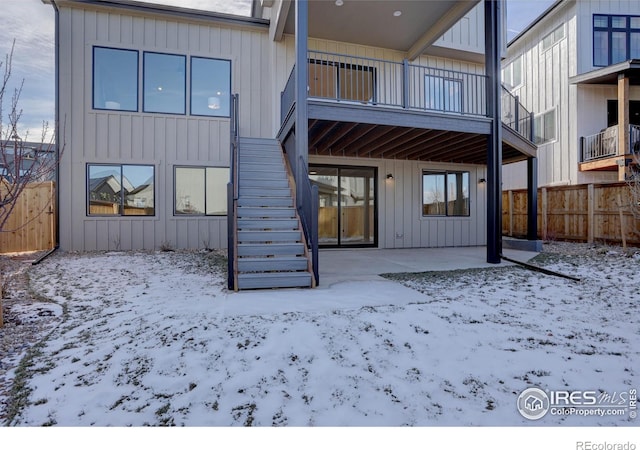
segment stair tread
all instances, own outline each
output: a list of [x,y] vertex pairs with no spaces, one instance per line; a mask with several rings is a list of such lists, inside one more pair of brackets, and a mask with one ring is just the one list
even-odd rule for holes
[[257,279],[262,278],[275,278],[284,276],[296,278],[303,278],[310,277],[310,273],[307,271],[292,271],[294,272],[286,271],[276,271],[272,272],[257,272],[239,273],[238,276],[246,279],[251,278]]

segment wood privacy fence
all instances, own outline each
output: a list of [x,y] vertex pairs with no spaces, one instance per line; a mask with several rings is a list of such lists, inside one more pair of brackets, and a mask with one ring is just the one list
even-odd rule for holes
[[[588,242],[605,242],[618,243],[623,242],[623,230],[627,244],[640,245],[640,220],[634,219],[627,206],[619,207],[620,203],[628,205],[630,197],[629,189],[626,183],[613,183],[546,187],[538,189],[538,237],[544,240],[566,240]],[[515,237],[525,237],[527,233],[527,189],[506,191],[502,192],[503,210],[502,230],[504,235]]]
[[0,253],[48,250],[55,246],[55,184],[51,181],[29,184],[21,194],[9,218],[4,227],[5,231],[0,233]]

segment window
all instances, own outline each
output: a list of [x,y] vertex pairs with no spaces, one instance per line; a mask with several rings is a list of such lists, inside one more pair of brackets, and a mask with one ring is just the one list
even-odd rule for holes
[[522,56],[520,56],[515,59],[502,70],[502,81],[505,86],[511,90],[519,86],[523,83],[523,69]]
[[130,111],[138,111],[138,51],[98,47],[93,47],[93,109],[100,109]]
[[564,29],[564,25],[560,25],[555,29],[544,37],[542,43],[542,51],[546,51],[562,40],[565,36]]
[[[187,107],[187,71],[190,71],[189,114],[197,116],[222,117],[230,117],[231,79],[231,62],[227,60],[198,57],[191,57],[187,68],[187,57],[182,55],[143,52],[143,112],[186,115]],[[93,109],[100,109],[139,112],[139,51],[97,47],[93,47],[94,68],[93,77]]]
[[450,112],[462,112],[462,84],[461,80],[430,75],[425,75],[425,81],[426,109]]
[[640,16],[597,15],[593,15],[593,65],[602,67],[628,60],[640,57]]
[[153,216],[155,212],[154,201],[154,166],[148,165],[88,164],[87,169],[87,214],[105,216],[136,215]]
[[229,169],[216,167],[175,167],[175,186],[174,215],[227,215],[227,184],[229,180]]
[[144,112],[181,114],[185,114],[186,106],[186,56],[144,52],[144,89],[143,106]]
[[423,172],[423,193],[422,216],[469,216],[470,212],[469,197],[469,172],[432,172]]
[[316,60],[309,60],[308,64],[309,92],[309,97],[331,98],[350,101],[369,102],[375,102],[375,71],[373,67],[347,63],[338,63],[330,61]]
[[192,57],[191,62],[191,115],[216,116],[228,117],[230,114],[230,69],[231,65],[230,61],[226,60]]
[[556,110],[553,109],[534,117],[534,143],[539,145],[553,141],[556,139]]

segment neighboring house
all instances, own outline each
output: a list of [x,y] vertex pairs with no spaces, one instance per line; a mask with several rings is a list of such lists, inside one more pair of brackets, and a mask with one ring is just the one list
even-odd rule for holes
[[[125,1],[45,0],[56,7],[59,91],[58,117],[65,119],[66,147],[60,170],[60,247],[67,250],[152,249],[168,243],[177,248],[229,248],[230,287],[242,288],[316,285],[317,279],[317,246],[397,248],[487,245],[489,262],[500,262],[499,163],[527,160],[534,165],[536,150],[527,133],[527,117],[515,128],[492,120],[493,89],[499,94],[499,80],[484,73],[499,70],[499,3],[472,1],[254,1],[252,18]],[[99,181],[116,205],[109,210],[93,211],[93,188]],[[484,20],[495,30],[485,44]],[[496,56],[484,62],[485,47]],[[502,146],[492,143],[502,134]]]
[[[13,182],[16,176],[21,177],[28,176],[27,180],[30,182],[48,181],[55,178],[55,171],[49,170],[50,167],[55,167],[55,146],[51,144],[35,142],[24,142],[20,140],[3,140],[0,144],[3,150],[0,153],[0,177],[6,178],[9,182]],[[18,156],[19,167],[16,167],[16,153]]]
[[[640,89],[638,76],[640,72],[640,1],[603,1],[560,0],[556,2],[524,31],[509,43],[503,65],[503,82],[526,108],[535,112],[535,138],[538,145],[538,185],[545,186],[592,183],[624,180],[634,154],[640,146]],[[515,164],[504,168],[504,189],[526,188],[523,164]]]

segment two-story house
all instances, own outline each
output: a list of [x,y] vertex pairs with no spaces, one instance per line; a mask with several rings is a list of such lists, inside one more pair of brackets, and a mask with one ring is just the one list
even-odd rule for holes
[[[538,181],[540,186],[593,183],[624,180],[640,146],[640,1],[597,1],[559,0],[552,5],[534,22],[508,44],[507,55],[503,63],[503,82],[524,106],[536,113],[534,121],[535,139],[538,146]],[[505,167],[503,173],[505,189],[526,188],[524,179],[525,167],[521,163]]]
[[[523,113],[519,121],[503,123],[499,116],[501,96],[499,65],[503,12],[498,1],[327,1],[255,0],[250,18],[128,1],[44,0],[56,8],[56,20],[59,134],[66,145],[59,172],[60,247],[67,250],[154,249],[163,245],[178,248],[228,248],[230,288],[313,286],[318,282],[318,247],[408,248],[487,245],[487,261],[500,262],[500,169],[502,162],[525,161],[535,168],[536,150],[530,139],[530,115]],[[519,110],[509,96],[507,103]]]

